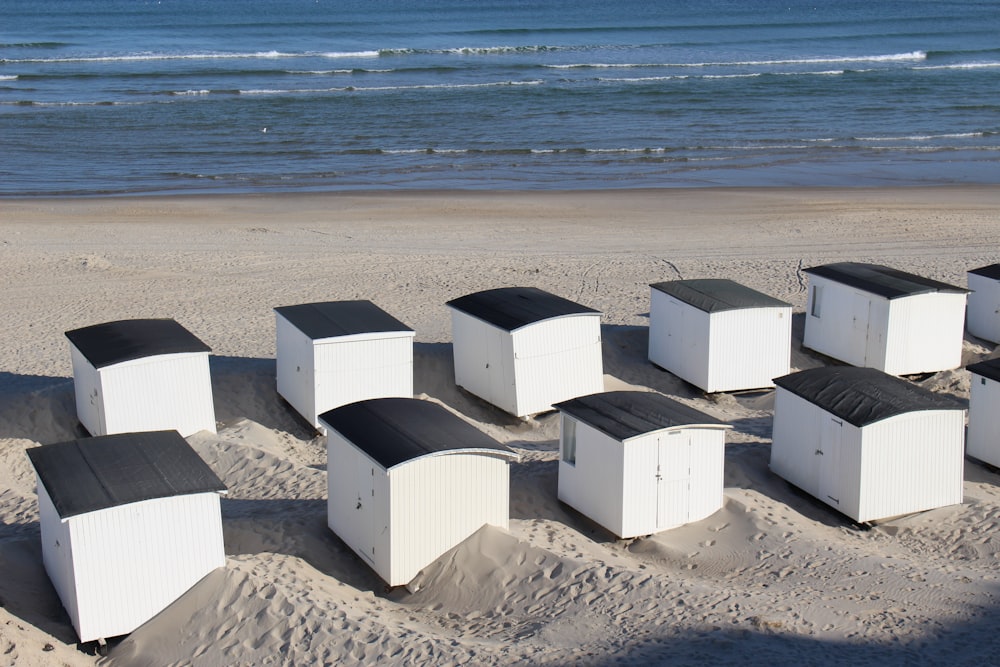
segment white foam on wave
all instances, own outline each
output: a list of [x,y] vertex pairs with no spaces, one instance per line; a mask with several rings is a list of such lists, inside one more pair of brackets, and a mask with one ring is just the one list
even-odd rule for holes
[[422,84],[398,86],[352,86],[321,88],[273,89],[242,89],[237,92],[243,95],[309,94],[347,92],[383,92],[388,91],[470,89],[510,86],[520,86],[541,85],[546,82],[539,80],[529,80],[527,81],[507,81],[466,84]]
[[349,58],[353,57],[368,58],[374,58],[379,56],[380,52],[376,50],[364,50],[366,51],[344,52],[326,52],[318,55],[328,58]]
[[787,65],[830,64],[862,62],[898,62],[926,60],[926,52],[914,51],[905,53],[881,55],[839,56],[793,59],[730,61],[684,62],[662,63],[587,63],[547,64],[542,67],[554,69],[640,69],[663,68],[690,68],[764,66]]
[[958,139],[982,137],[987,135],[983,132],[969,132],[965,133],[948,133],[936,134],[914,135],[908,135],[888,137],[857,137],[858,141],[879,142],[918,141],[930,141],[940,139]]
[[919,66],[914,67],[915,70],[947,70],[951,69],[955,70],[972,69],[991,69],[1000,68],[1000,62],[977,62],[975,63],[960,63],[941,65]]
[[0,75],[0,81],[11,81],[16,80],[18,79],[18,75]]

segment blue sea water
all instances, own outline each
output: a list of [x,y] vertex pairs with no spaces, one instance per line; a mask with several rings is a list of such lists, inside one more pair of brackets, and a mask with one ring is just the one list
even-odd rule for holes
[[1000,3],[993,1],[642,0],[0,0],[0,196],[438,188],[553,189],[701,186],[816,185],[856,186],[1000,182]]

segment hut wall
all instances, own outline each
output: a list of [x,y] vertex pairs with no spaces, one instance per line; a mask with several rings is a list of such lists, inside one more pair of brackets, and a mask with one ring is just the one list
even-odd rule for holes
[[[49,575],[57,586],[67,586],[58,592],[83,642],[129,633],[167,607],[211,571],[225,564],[219,496],[215,492],[142,501],[71,517],[65,520],[68,531],[68,541],[43,542],[43,551],[50,551],[44,561],[54,566]],[[65,562],[71,563],[73,587],[67,585]],[[49,526],[57,535],[62,529],[53,524]],[[51,522],[52,516],[46,511],[46,518]]]
[[936,410],[907,413],[866,426],[862,436],[860,494],[857,512],[849,514],[858,521],[871,521],[961,503],[963,499],[964,443],[964,410]]
[[1000,281],[995,279],[969,272],[967,276],[969,289],[973,291],[968,295],[967,308],[967,328],[970,334],[993,343],[1000,343]]
[[1000,467],[1000,383],[972,372],[971,376],[968,421],[967,451],[969,455],[988,464]]
[[90,433],[96,435],[175,429],[185,437],[204,429],[216,433],[216,425],[208,357],[208,353],[178,353],[139,359],[99,369],[103,394],[97,398],[103,402],[105,419],[105,433]]
[[889,301],[889,314],[885,358],[882,366],[873,366],[890,374],[899,375],[939,371],[960,367],[964,330],[966,293],[928,293]]
[[[623,537],[625,504],[624,456],[622,443],[563,412],[561,418],[560,458],[558,480],[558,498],[616,535]],[[575,463],[568,462],[566,453],[570,438],[575,438]],[[575,425],[566,427],[571,420]]]
[[450,453],[422,457],[389,469],[390,553],[389,576],[382,576],[391,585],[407,584],[422,569],[473,534],[486,523],[507,530],[509,521],[509,464],[506,459],[491,455],[471,453]]
[[600,314],[588,314],[553,318],[522,327],[513,333],[513,359],[515,376],[516,404],[513,415],[524,416],[550,410],[554,403],[584,395],[601,392],[604,388],[600,322]]

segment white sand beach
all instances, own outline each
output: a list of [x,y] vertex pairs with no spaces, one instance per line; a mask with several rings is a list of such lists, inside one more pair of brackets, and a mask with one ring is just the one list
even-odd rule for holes
[[[966,460],[964,503],[861,528],[783,481],[768,470],[773,392],[707,395],[646,361],[650,283],[679,278],[728,278],[794,304],[792,369],[799,370],[832,362],[801,347],[807,266],[842,260],[877,262],[964,287],[967,270],[1000,261],[1000,187],[960,187],[903,189],[694,189],[581,192],[452,192],[0,200],[0,663],[13,665],[514,664],[567,665],[730,664],[991,664],[1000,652],[1000,474]],[[24,449],[78,437],[67,330],[109,320],[172,317],[210,346],[218,435],[202,432],[187,439],[230,489],[222,504],[227,562],[164,612],[113,646],[107,659],[82,650],[41,563],[35,478]],[[275,392],[274,306],[342,299],[369,299],[415,329],[415,392],[441,403],[521,455],[511,469],[510,531],[484,528],[418,575],[419,591],[391,590],[326,527],[325,443]],[[454,386],[448,300],[474,291],[512,285],[536,286],[603,311],[605,388],[637,387],[664,393],[733,425],[727,436],[724,508],[705,520],[643,539],[619,540],[556,499],[558,420],[554,412],[519,421]],[[919,380],[932,391],[968,399],[968,373],[958,368]],[[996,357],[994,345],[966,336],[964,363]]]

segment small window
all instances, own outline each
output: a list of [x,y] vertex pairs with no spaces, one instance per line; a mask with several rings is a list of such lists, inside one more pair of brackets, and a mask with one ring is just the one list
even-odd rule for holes
[[812,317],[820,318],[821,314],[821,300],[822,290],[821,286],[815,285],[811,285],[811,304],[810,313]]
[[571,465],[575,465],[576,461],[576,420],[568,418],[564,415],[562,419],[561,431],[562,447],[562,460]]

